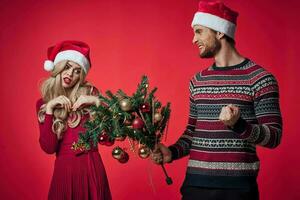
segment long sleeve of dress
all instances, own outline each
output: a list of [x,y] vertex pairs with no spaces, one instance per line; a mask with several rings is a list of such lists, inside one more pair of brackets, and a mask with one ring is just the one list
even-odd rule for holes
[[[52,131],[53,115],[45,114],[45,118],[44,122],[38,122],[39,126],[40,135],[39,138],[39,142],[42,149],[44,151],[49,154],[52,154],[56,152],[58,146],[58,142],[57,135]],[[42,99],[39,99],[36,105],[37,114],[39,110],[43,103]]]

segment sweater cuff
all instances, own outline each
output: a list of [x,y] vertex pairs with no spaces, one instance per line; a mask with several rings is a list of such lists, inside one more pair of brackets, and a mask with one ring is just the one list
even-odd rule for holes
[[246,120],[244,120],[244,119],[240,117],[237,121],[233,127],[227,127],[230,129],[239,134],[241,134],[246,130],[247,124]]
[[172,145],[168,147],[171,152],[172,156],[171,155],[172,159],[171,157],[171,163],[174,159],[175,160],[179,158],[179,153],[177,149],[177,148]]

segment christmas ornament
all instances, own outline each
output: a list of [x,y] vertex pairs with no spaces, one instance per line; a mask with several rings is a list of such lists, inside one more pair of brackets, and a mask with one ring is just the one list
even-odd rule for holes
[[106,132],[102,132],[98,139],[99,144],[104,145],[106,145],[106,143],[108,140],[108,134]]
[[138,154],[140,158],[144,159],[148,157],[149,157],[150,153],[150,149],[146,147],[140,147],[138,151]]
[[154,116],[154,121],[155,123],[158,122],[162,120],[162,115],[159,113],[155,113]]
[[128,162],[129,158],[129,156],[127,152],[123,151],[123,153],[120,158],[121,159],[118,159],[119,162],[123,164]]
[[110,146],[114,145],[114,141],[115,143],[114,139],[113,139],[109,137],[108,138],[107,140],[104,144],[104,145],[109,146]]
[[125,111],[130,111],[131,109],[131,103],[129,99],[122,99],[119,104],[120,104],[121,110],[127,112]]
[[112,152],[113,159],[114,158],[118,160],[122,157],[122,154],[124,154],[124,150],[118,146],[114,148]]
[[144,127],[144,123],[142,119],[138,118],[135,118],[132,123],[133,128],[136,129],[142,129]]
[[150,105],[147,103],[145,103],[141,105],[140,108],[141,112],[145,113],[150,112]]

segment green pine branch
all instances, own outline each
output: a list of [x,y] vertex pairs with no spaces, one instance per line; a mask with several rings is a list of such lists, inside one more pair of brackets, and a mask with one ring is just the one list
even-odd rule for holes
[[[92,146],[97,146],[100,135],[104,132],[106,132],[112,140],[118,137],[127,137],[140,143],[152,149],[153,149],[158,139],[156,135],[157,132],[163,133],[165,129],[170,116],[170,103],[162,107],[162,104],[156,99],[155,94],[157,88],[152,89],[148,94],[149,84],[147,76],[142,76],[141,82],[138,85],[136,92],[132,96],[128,96],[124,91],[118,90],[114,95],[110,90],[106,91],[106,96],[99,94],[99,99],[102,103],[99,107],[91,106],[92,119],[86,121],[84,125],[86,132],[79,135],[77,145],[83,145],[86,149],[90,149]],[[141,129],[134,129],[131,124],[127,123],[133,121],[136,116],[144,120],[145,126]],[[123,99],[128,99],[131,104],[131,111],[123,111],[119,102]],[[158,122],[154,122],[153,116],[155,112],[160,112],[163,118]],[[150,105],[150,112],[142,112],[140,107],[144,104]]]

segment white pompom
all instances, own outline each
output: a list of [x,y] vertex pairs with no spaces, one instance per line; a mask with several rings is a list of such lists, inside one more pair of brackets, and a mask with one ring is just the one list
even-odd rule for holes
[[47,71],[52,71],[54,69],[54,65],[53,61],[50,60],[46,60],[44,63],[44,69]]

